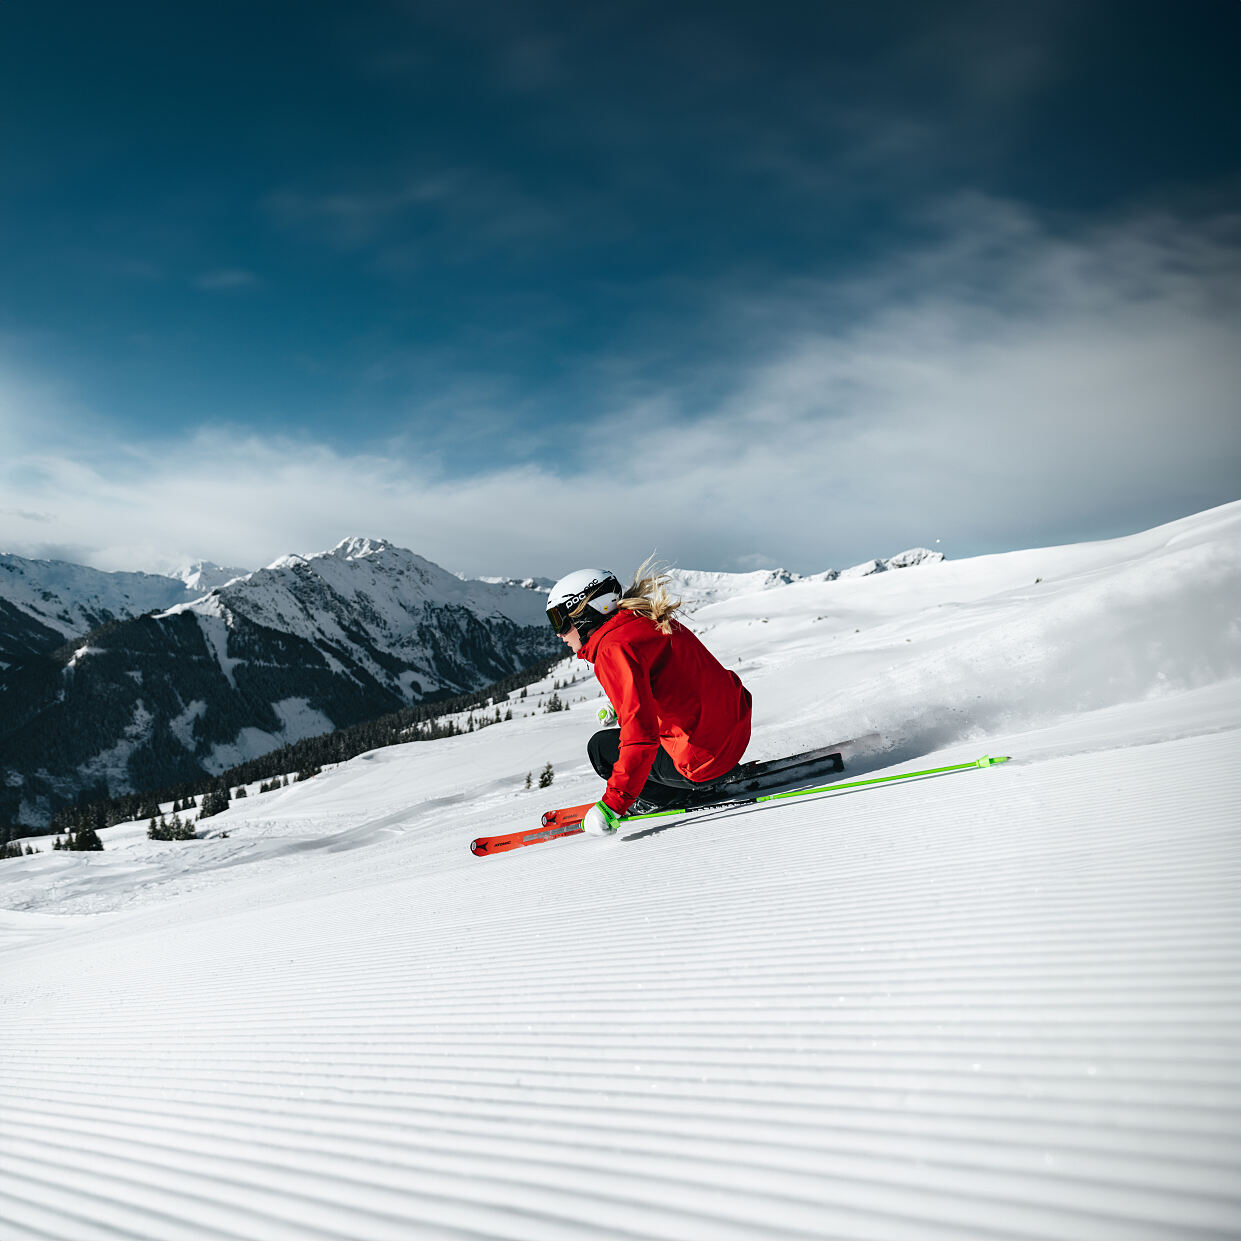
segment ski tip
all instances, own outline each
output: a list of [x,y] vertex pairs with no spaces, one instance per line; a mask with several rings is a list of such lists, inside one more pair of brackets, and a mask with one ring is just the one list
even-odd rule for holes
[[984,756],[978,760],[976,765],[981,768],[987,767],[1003,763],[1010,761],[1011,756]]

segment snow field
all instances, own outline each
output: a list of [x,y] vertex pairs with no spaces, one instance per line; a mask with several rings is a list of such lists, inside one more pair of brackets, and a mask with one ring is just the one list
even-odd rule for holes
[[[461,737],[379,751],[209,820],[230,838],[161,845],[124,826],[105,833],[106,853],[17,859],[0,867],[4,1072],[0,1085],[0,1236],[81,1241],[112,1239],[648,1238],[691,1239],[1226,1238],[1241,1235],[1241,815],[1241,686],[1234,663],[1240,505],[1126,541],[1037,553],[1060,601],[1019,607],[1029,567],[1002,556],[833,583],[804,583],[703,608],[698,627],[756,693],[755,757],[779,752],[790,735],[823,743],[878,722],[894,747],[855,762],[845,779],[1013,754],[1007,765],[766,806],[637,823],[613,840],[575,838],[482,860],[468,854],[468,839],[598,793],[583,753],[590,713],[536,715]],[[1219,574],[1167,587],[1163,550],[1181,540]],[[1196,652],[1182,652],[1183,594],[1194,595]],[[559,773],[550,791],[519,788],[547,760]],[[1067,673],[1094,674],[1080,696]],[[902,667],[920,688],[900,696]]]

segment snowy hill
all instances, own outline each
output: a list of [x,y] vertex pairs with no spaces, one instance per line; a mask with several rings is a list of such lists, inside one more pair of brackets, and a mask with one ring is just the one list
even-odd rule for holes
[[113,794],[162,787],[221,771],[297,740],[354,724],[418,702],[477,689],[562,650],[546,624],[541,591],[462,580],[417,555],[380,540],[352,538],[325,553],[289,556],[186,602],[184,584],[167,580],[181,598],[165,611],[95,629],[71,650],[27,660],[0,674],[0,821],[46,824],[53,810],[85,789],[105,788]]
[[[695,627],[755,693],[754,758],[877,729],[889,747],[858,758],[845,780],[1010,753],[1005,766],[752,808],[636,823],[607,841],[578,837],[480,860],[467,841],[599,794],[583,754],[598,690],[567,664],[555,673],[569,712],[541,714],[533,691],[508,722],[465,736],[373,752],[287,789],[236,802],[188,844],[148,842],[142,823],[106,830],[104,854],[47,854],[0,862],[4,1073],[0,1088],[0,1155],[6,1240],[406,1238],[959,1241],[963,1238],[1176,1240],[1241,1236],[1241,823],[1241,503],[1126,538],[736,594],[697,611]],[[553,762],[552,789],[525,791],[524,775]]]

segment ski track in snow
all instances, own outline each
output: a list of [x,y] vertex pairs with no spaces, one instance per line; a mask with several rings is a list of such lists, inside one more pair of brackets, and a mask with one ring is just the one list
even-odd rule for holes
[[[199,1241],[654,1238],[668,1239],[1219,1239],[1241,1236],[1241,761],[1241,682],[1225,680],[1162,699],[1122,702],[895,765],[904,771],[1012,752],[1008,765],[797,801],[633,825],[615,840],[571,839],[482,860],[467,853],[470,837],[593,795],[598,783],[580,765],[589,713],[534,717],[465,737],[383,751],[221,815],[230,839],[160,847],[140,840],[101,855],[19,859],[0,875],[4,1066],[0,1092],[0,1236],[9,1239]],[[512,792],[546,754],[562,775],[547,793]],[[54,864],[65,896],[39,903],[28,880]],[[888,769],[879,755],[846,774]],[[774,750],[775,723],[755,739]]]

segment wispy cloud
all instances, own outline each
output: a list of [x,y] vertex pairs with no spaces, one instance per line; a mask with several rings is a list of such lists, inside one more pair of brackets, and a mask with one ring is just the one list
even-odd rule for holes
[[[28,523],[0,512],[0,547],[34,555],[40,545],[89,544],[100,567],[168,567],[197,555],[240,565],[331,545],[347,533],[379,533],[465,572],[556,572],[600,559],[622,569],[654,547],[687,567],[743,567],[776,562],[809,572],[941,539],[949,555],[1114,534],[1237,497],[1241,466],[1241,352],[1241,239],[1236,218],[1195,222],[1147,215],[1071,237],[1006,204],[971,198],[943,209],[941,241],[901,254],[845,287],[801,281],[761,305],[735,291],[730,314],[752,331],[750,351],[674,387],[633,383],[626,399],[586,410],[558,454],[506,466],[481,441],[474,464],[447,469],[415,439],[350,451],[215,426],[159,447],[104,444],[87,454],[66,435],[9,422],[10,456],[0,466],[0,493],[7,509],[54,514],[35,539]],[[502,425],[505,412],[473,388],[470,417],[481,427]],[[0,411],[21,406],[22,394],[0,384]]]
[[430,260],[461,261],[503,248],[507,251],[530,240],[563,234],[570,216],[586,215],[583,204],[552,200],[491,167],[461,165],[411,172],[398,167],[357,181],[346,180],[332,189],[284,189],[270,194],[262,204],[277,226],[345,250],[375,250],[379,267],[397,271],[415,269]]
[[253,272],[238,268],[224,268],[203,272],[194,281],[195,287],[208,292],[233,291],[252,288],[259,284],[259,279]]
[[19,509],[6,508],[0,510],[0,516],[18,519],[22,521],[40,523],[51,523],[54,519],[51,513],[44,512],[38,512]]
[[383,236],[392,224],[412,211],[442,204],[458,193],[459,174],[449,171],[425,177],[399,178],[396,185],[344,184],[328,190],[310,191],[287,189],[274,192],[265,199],[264,206],[276,222],[287,227],[316,234],[344,247],[354,247],[372,242]]

